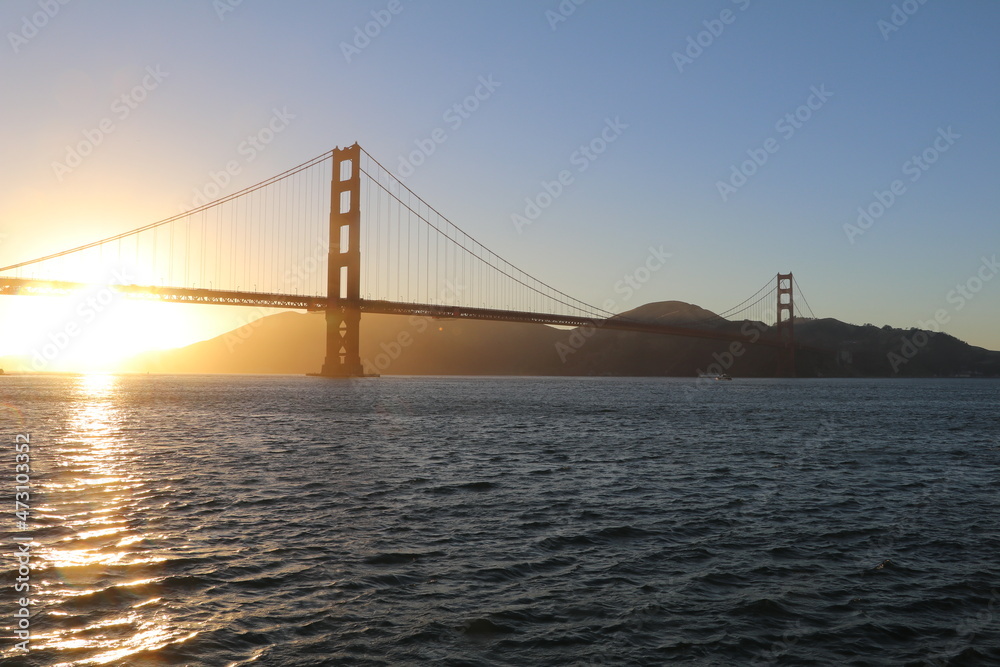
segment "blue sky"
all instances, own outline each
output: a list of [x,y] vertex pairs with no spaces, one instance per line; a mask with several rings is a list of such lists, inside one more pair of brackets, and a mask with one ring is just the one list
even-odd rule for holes
[[[996,179],[1000,140],[1000,4],[993,2],[676,2],[544,1],[280,2],[217,0],[71,2],[8,0],[0,6],[0,70],[4,83],[3,161],[0,171],[0,262],[18,261],[172,215],[280,109],[295,117],[233,182],[232,189],[249,185],[334,147],[358,142],[392,169],[437,127],[448,137],[405,182],[450,218],[511,262],[583,300],[599,304],[618,297],[620,309],[675,298],[721,312],[741,301],[779,272],[793,271],[817,316],[909,327],[946,311],[946,331],[980,346],[1000,350],[1000,279],[989,260],[1000,251]],[[116,125],[89,157],[60,180],[52,167],[71,145],[109,116]],[[646,259],[649,246],[664,247],[672,259],[626,302],[612,288]],[[517,228],[511,218],[563,170],[572,170],[573,182],[529,225]],[[580,172],[573,153],[599,136],[610,120],[620,129],[614,141]],[[444,114],[476,90],[482,77],[498,85],[457,127]],[[149,75],[160,72],[155,88],[127,114],[111,112],[114,101]],[[844,232],[897,181],[898,196],[867,228]],[[227,329],[238,314],[203,310],[205,321],[188,332],[192,339]],[[719,188],[744,161],[764,153],[768,159],[724,198]],[[374,13],[392,18],[363,48],[344,53]],[[936,161],[922,169],[907,162],[925,152]],[[778,123],[799,111],[796,127]]]

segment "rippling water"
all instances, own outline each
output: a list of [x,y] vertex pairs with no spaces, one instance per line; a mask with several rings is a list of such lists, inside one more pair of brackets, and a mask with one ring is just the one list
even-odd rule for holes
[[12,637],[15,534],[33,536],[31,651],[26,656],[3,643],[4,665],[254,665],[835,664],[1000,664],[1000,381],[698,381],[670,379],[382,379],[341,382],[299,377],[0,377],[5,454],[4,495],[14,499],[13,436],[31,436],[32,493],[28,532],[16,532],[12,502],[4,501],[4,637]]

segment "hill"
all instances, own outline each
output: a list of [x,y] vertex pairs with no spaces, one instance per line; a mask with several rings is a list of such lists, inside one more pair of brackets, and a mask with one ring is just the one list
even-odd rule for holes
[[[608,330],[558,329],[544,325],[366,314],[362,320],[362,361],[369,372],[406,375],[584,375],[693,376],[701,372],[728,372],[734,376],[761,377],[773,375],[777,366],[777,350],[712,340]],[[796,333],[799,344],[824,350],[800,350],[795,360],[799,377],[978,376],[1000,377],[1000,353],[973,347],[946,334],[852,325],[832,319],[796,320]],[[272,373],[305,374],[319,371],[324,359],[325,323],[323,315],[286,312],[264,318],[238,330],[179,349],[144,354],[130,360],[126,369],[139,372],[178,373]],[[758,323],[721,321],[711,312],[683,302],[668,301],[643,305],[620,316],[636,319],[714,328],[766,327]]]

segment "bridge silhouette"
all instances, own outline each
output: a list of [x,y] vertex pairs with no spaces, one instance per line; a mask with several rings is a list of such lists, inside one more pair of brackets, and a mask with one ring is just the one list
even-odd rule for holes
[[364,312],[611,329],[701,338],[778,348],[776,374],[790,376],[795,374],[795,286],[792,273],[778,274],[750,297],[725,312],[698,320],[660,321],[626,317],[580,301],[534,277],[497,255],[434,209],[357,144],[323,154],[271,178],[195,208],[136,229],[26,261],[0,267],[0,295],[65,295],[103,283],[128,296],[178,302],[299,309],[326,313],[326,358],[318,376],[357,377],[365,375],[360,358],[360,320]]

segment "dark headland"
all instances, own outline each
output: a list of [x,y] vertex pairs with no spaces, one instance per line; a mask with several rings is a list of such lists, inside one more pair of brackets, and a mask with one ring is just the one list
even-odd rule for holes
[[[775,375],[777,350],[767,347],[731,344],[726,341],[608,330],[559,330],[543,325],[380,315],[363,316],[361,356],[369,371],[385,374],[422,375],[674,376],[691,378],[701,372],[725,372],[738,377],[767,377]],[[798,377],[1000,377],[1000,353],[969,345],[948,334],[851,324],[828,318],[795,320],[796,342],[805,347],[796,354],[796,369]],[[127,371],[158,373],[247,373],[302,374],[315,372],[323,363],[325,322],[322,315],[287,312],[269,316],[224,335],[181,348],[144,354],[129,361]],[[631,318],[683,325],[740,329],[750,323],[711,321],[712,313],[682,301],[650,303],[623,314]]]

